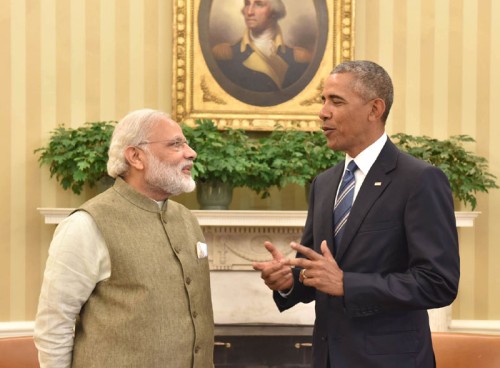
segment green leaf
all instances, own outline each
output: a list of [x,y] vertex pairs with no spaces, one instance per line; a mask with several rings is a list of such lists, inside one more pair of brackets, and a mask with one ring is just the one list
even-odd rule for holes
[[445,140],[439,140],[425,136],[414,136],[402,133],[399,133],[392,136],[399,148],[414,156],[440,168],[448,177],[453,194],[458,200],[466,205],[470,205],[473,211],[477,206],[476,192],[488,192],[490,189],[499,188],[496,183],[496,177],[488,171],[488,164],[486,159],[466,150],[463,144],[475,142],[473,138],[467,135],[457,135]]
[[112,133],[116,124],[116,121],[105,121],[101,122],[88,122],[76,129],[71,128],[67,128],[62,125],[55,128],[50,134],[49,142],[44,146],[36,149],[33,153],[40,154],[38,161],[41,166],[48,165],[51,175],[55,177],[64,189],[70,189],[76,194],[80,194],[85,184],[93,185],[100,178],[106,175],[107,171],[107,153]]

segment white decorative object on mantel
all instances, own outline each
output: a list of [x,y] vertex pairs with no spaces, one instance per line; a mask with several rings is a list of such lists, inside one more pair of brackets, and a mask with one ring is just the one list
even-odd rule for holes
[[[252,261],[262,261],[271,258],[263,246],[264,240],[272,241],[285,255],[294,256],[289,246],[290,242],[300,240],[308,211],[212,211],[192,210],[202,227],[208,245],[215,324],[271,324],[310,325],[314,324],[314,303],[299,305],[283,313],[279,312],[273,302],[270,290],[264,285],[258,273],[252,270],[251,265]],[[451,321],[451,307],[429,310],[431,331],[448,331]],[[72,212],[73,208],[39,208],[40,213],[44,216],[46,224],[57,224]],[[481,212],[455,212],[457,227],[473,227],[474,221]]]

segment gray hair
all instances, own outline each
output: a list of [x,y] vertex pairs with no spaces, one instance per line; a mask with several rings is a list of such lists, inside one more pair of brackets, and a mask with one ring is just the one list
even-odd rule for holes
[[386,122],[388,116],[393,103],[394,94],[392,81],[388,73],[379,65],[373,62],[364,60],[357,60],[355,61],[347,61],[338,65],[332,70],[331,74],[352,73],[355,77],[352,88],[359,95],[367,101],[376,98],[380,98],[385,102],[386,108],[381,118],[383,122]]
[[165,118],[170,118],[170,115],[157,110],[147,109],[141,109],[129,113],[119,122],[115,128],[112,136],[108,153],[107,171],[109,176],[114,178],[126,174],[129,169],[129,165],[125,157],[125,149],[130,146],[135,146],[144,141],[148,140],[151,131],[159,121]]
[[[285,17],[286,15],[286,9],[284,3],[280,0],[268,0],[268,3],[272,11],[272,15],[275,20],[277,21]],[[243,7],[242,12],[243,14],[244,9]]]
[[280,20],[286,16],[286,9],[282,1],[283,0],[268,0],[271,9],[274,17],[276,20]]

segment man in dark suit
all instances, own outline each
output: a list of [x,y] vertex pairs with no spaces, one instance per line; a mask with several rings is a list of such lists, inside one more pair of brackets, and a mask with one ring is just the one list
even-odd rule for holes
[[[318,175],[311,185],[309,208],[301,245],[292,243],[298,257],[288,260],[270,243],[264,244],[274,260],[254,264],[267,286],[273,290],[274,299],[281,312],[299,303],[315,302],[316,317],[313,340],[313,367],[422,368],[435,366],[427,309],[448,306],[456,297],[459,279],[459,263],[458,242],[451,190],[447,178],[441,170],[399,151],[385,134],[385,123],[393,101],[393,87],[390,77],[382,67],[370,61],[350,61],[338,65],[326,80],[322,94],[323,104],[320,114],[328,147],[346,152],[346,160]],[[343,201],[351,195],[352,208]],[[349,182],[345,191],[340,182]],[[337,214],[342,206],[344,214]]]

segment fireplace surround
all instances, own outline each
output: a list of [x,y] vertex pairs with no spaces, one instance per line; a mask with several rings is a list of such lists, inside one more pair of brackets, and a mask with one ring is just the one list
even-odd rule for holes
[[[299,241],[302,233],[307,211],[193,211],[201,224],[208,246],[211,284],[216,336],[215,355],[215,366],[222,368],[253,368],[276,367],[301,368],[310,366],[312,326],[314,322],[314,303],[298,305],[288,311],[280,313],[273,302],[272,293],[264,284],[259,273],[251,268],[251,262],[268,260],[270,256],[263,246],[264,241],[270,241],[289,257],[295,256],[289,246],[291,241]],[[429,311],[431,331],[447,331],[451,322],[451,306]],[[71,212],[70,208],[55,209],[47,208],[39,208],[47,224],[57,224]],[[478,212],[456,212],[457,227],[472,227]]]
[[[270,256],[263,246],[263,242],[267,240],[273,242],[285,255],[294,256],[288,244],[293,240],[298,241],[301,236],[307,213],[306,211],[233,211],[229,210],[215,211],[194,210],[193,212],[202,227],[208,245],[214,315],[216,325],[306,326],[311,327],[314,322],[314,303],[298,305],[282,314],[278,311],[272,299],[271,292],[263,283],[258,272],[252,270],[251,264],[254,261],[268,260]],[[446,331],[451,321],[451,306],[429,311],[432,331]],[[68,208],[38,208],[44,218],[46,224],[57,224],[74,209]],[[456,212],[457,227],[472,227],[479,212]]]

